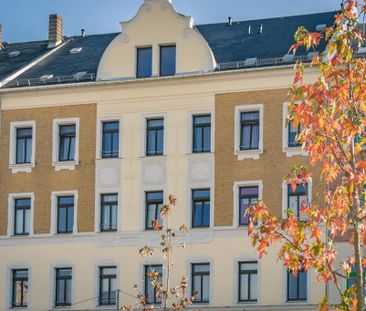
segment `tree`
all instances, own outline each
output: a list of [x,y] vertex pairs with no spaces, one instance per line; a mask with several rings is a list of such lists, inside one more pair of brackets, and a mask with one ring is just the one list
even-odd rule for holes
[[[169,224],[169,219],[176,205],[177,200],[175,196],[169,195],[169,204],[163,206],[160,213],[162,224],[155,220],[152,221],[153,230],[160,235],[160,250],[165,260],[163,267],[165,276],[164,281],[161,277],[160,272],[152,268],[147,274],[143,276],[143,280],[147,280],[153,288],[157,298],[161,301],[158,305],[150,304],[148,299],[152,297],[146,297],[144,293],[140,293],[137,285],[133,286],[137,293],[134,297],[137,298],[136,307],[145,311],[158,309],[167,310],[179,311],[183,310],[193,302],[194,298],[187,295],[187,281],[186,277],[182,277],[180,283],[172,287],[171,280],[174,264],[172,258],[174,248],[185,248],[185,243],[182,243],[182,239],[188,231],[186,225],[182,225],[179,229],[179,234],[172,229]],[[155,253],[154,248],[150,246],[144,246],[139,252],[142,257],[146,258],[153,257]],[[134,307],[126,305],[122,307],[122,311],[130,311]]]
[[[246,211],[250,216],[249,232],[252,242],[262,258],[268,248],[274,244],[280,244],[279,258],[290,271],[297,275],[302,269],[307,270],[314,269],[320,282],[334,282],[341,298],[338,309],[363,311],[364,303],[364,287],[363,272],[366,265],[366,258],[361,249],[366,245],[366,208],[365,204],[366,162],[364,158],[366,118],[366,59],[357,55],[357,50],[361,46],[363,38],[362,28],[359,23],[360,17],[366,14],[366,3],[359,7],[357,1],[347,0],[337,14],[333,25],[319,32],[310,32],[303,27],[299,28],[295,35],[295,43],[292,48],[294,54],[298,48],[316,49],[323,40],[327,43],[324,52],[315,56],[310,66],[319,70],[319,76],[314,83],[305,83],[304,76],[308,66],[300,63],[296,63],[294,80],[290,90],[291,100],[288,119],[294,127],[300,126],[301,130],[297,137],[303,149],[309,153],[310,165],[321,167],[321,182],[325,185],[323,195],[325,204],[316,204],[307,200],[301,201],[301,212],[298,216],[290,209],[286,211],[285,217],[276,217],[263,202],[259,202]],[[296,166],[285,179],[293,191],[299,186],[304,186],[313,177],[308,167]],[[346,258],[340,258],[341,254],[337,250],[337,240],[347,238],[354,252]],[[339,285],[340,278],[348,278],[353,266],[356,272],[355,286],[345,290]],[[328,296],[320,304],[321,310],[328,310]]]

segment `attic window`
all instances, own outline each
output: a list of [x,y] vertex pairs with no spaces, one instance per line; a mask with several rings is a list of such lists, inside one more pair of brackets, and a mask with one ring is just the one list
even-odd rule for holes
[[74,78],[77,79],[84,77],[86,74],[87,76],[87,71],[84,71],[80,72],[76,72],[78,73],[74,74]]
[[247,66],[252,66],[256,65],[257,61],[257,58],[247,58],[244,63],[246,67]]
[[73,48],[68,52],[71,54],[79,54],[82,50],[84,48],[80,47],[75,47],[77,48]]
[[290,62],[294,61],[295,55],[293,54],[287,54],[283,56],[283,61],[286,62]]
[[21,54],[20,51],[13,51],[8,53],[9,57],[11,57],[11,58],[19,56]]
[[326,24],[320,24],[316,25],[315,29],[316,31],[320,31],[324,30],[327,26]]
[[50,75],[44,75],[40,77],[40,80],[45,81],[50,79],[53,78],[53,74],[48,74]]

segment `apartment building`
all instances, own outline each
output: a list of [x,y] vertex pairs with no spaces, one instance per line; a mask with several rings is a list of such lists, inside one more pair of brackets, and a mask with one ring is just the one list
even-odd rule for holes
[[[293,192],[282,180],[294,164],[309,164],[308,158],[295,139],[298,130],[286,124],[288,89],[293,77],[293,64],[298,59],[309,61],[313,54],[301,49],[296,57],[287,54],[297,27],[303,25],[312,31],[332,24],[335,12],[239,22],[230,19],[225,23],[195,26],[193,18],[176,12],[170,0],[145,0],[134,19],[121,23],[121,33],[100,35],[62,36],[62,18],[57,15],[50,16],[49,41],[2,45],[0,52],[1,101],[0,194],[0,310],[18,308],[28,310],[116,310],[116,290],[120,290],[120,304],[134,304],[134,299],[124,293],[133,293],[134,283],[146,294],[150,303],[160,303],[148,283],[141,276],[153,268],[165,277],[164,258],[142,259],[137,251],[145,245],[159,245],[159,235],[151,231],[151,220],[159,218],[159,211],[170,193],[177,195],[178,205],[170,221],[175,229],[184,223],[188,226],[187,247],[174,253],[173,283],[177,283],[184,274],[188,280],[188,292],[198,292],[193,308],[233,310],[314,310],[324,293],[334,291],[317,282],[314,272],[302,273],[296,278],[277,261],[276,248],[260,261],[247,235],[248,220],[244,215],[245,209],[257,199],[263,199],[279,217],[289,207],[298,213],[298,202],[307,195],[318,201],[322,185],[317,178]],[[308,71],[307,80],[316,79],[316,69]]]

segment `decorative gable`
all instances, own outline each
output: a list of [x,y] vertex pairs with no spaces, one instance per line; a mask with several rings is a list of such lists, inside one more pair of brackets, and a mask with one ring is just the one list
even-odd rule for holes
[[172,5],[171,0],[145,0],[135,17],[129,21],[121,23],[122,28],[122,32],[113,40],[105,51],[99,65],[97,76],[97,80],[127,79],[136,78],[137,58],[137,49],[143,47],[152,47],[152,77],[159,77],[160,59],[160,47],[168,45],[176,45],[176,75],[207,72],[212,71],[216,68],[216,63],[215,58],[207,42],[194,26],[194,21],[192,17],[179,14]]

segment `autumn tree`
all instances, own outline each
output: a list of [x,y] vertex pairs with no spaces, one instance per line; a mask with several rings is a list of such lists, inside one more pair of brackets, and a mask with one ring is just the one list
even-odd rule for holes
[[164,258],[163,271],[158,271],[152,267],[142,278],[143,282],[148,281],[156,296],[156,300],[160,303],[153,304],[148,302],[154,297],[148,297],[143,293],[139,291],[139,286],[135,284],[134,289],[137,292],[132,297],[136,298],[136,302],[135,306],[129,305],[122,306],[122,311],[129,311],[135,308],[146,311],[158,309],[165,310],[180,311],[192,304],[194,297],[190,297],[187,293],[187,278],[183,276],[178,284],[172,284],[172,279],[174,263],[173,258],[173,252],[175,248],[185,248],[184,238],[188,231],[186,225],[181,225],[177,231],[171,228],[169,221],[172,213],[176,207],[177,198],[170,194],[168,198],[169,203],[161,208],[160,215],[161,220],[152,220],[152,226],[154,233],[159,236],[160,244],[157,248],[147,245],[140,249],[139,254],[144,258],[150,258],[156,256],[158,252]]
[[[290,91],[291,103],[289,107],[288,119],[295,128],[300,124],[301,131],[297,137],[303,148],[309,155],[310,165],[321,167],[320,181],[324,186],[324,204],[316,204],[307,200],[301,201],[301,212],[298,216],[290,209],[280,217],[274,216],[264,202],[259,202],[247,211],[251,218],[249,232],[253,243],[262,257],[273,244],[280,244],[279,258],[289,270],[296,275],[302,270],[315,270],[319,281],[334,283],[341,298],[338,308],[342,310],[364,310],[364,269],[366,265],[366,259],[362,249],[366,244],[365,172],[366,162],[364,158],[366,118],[366,59],[358,52],[363,40],[363,26],[359,22],[366,13],[366,4],[359,5],[355,0],[344,1],[342,9],[336,14],[334,24],[319,32],[311,32],[303,27],[299,28],[295,35],[295,43],[292,48],[294,54],[299,47],[314,51],[322,42],[326,42],[326,50],[316,55],[310,65],[297,63],[295,67],[295,76]],[[308,183],[313,177],[309,168],[302,166],[296,166],[285,179],[293,190]],[[355,285],[348,289],[342,288],[339,283],[341,278],[348,278],[352,268],[356,271]],[[337,250],[337,241],[346,239],[353,251],[344,258]],[[318,70],[318,77],[314,83],[305,83],[304,76],[309,67]],[[328,297],[324,297],[319,307],[325,311],[328,307]]]

